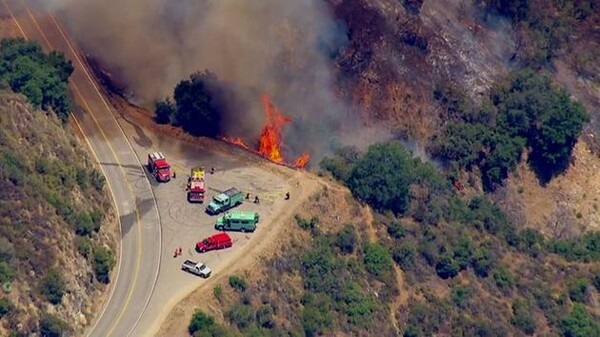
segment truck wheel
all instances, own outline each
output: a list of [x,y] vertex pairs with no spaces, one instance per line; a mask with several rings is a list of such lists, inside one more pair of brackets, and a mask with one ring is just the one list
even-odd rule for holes
[[245,227],[244,229],[243,227],[241,230],[242,233],[245,233],[246,231]]
[[218,226],[216,229],[220,231],[224,230],[223,229],[223,227],[222,226]]

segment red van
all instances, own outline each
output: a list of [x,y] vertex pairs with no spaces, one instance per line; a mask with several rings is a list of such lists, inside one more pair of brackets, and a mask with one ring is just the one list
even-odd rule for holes
[[196,248],[197,252],[201,253],[212,250],[218,249],[222,249],[232,247],[232,240],[227,233],[223,232],[223,233],[216,234],[205,239],[197,243]]

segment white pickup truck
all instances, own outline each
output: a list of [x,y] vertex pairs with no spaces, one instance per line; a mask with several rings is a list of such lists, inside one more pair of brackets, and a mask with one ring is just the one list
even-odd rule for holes
[[211,275],[212,271],[208,266],[201,262],[196,262],[189,260],[187,260],[182,263],[181,269],[185,271],[187,271],[193,274],[195,274],[204,278],[208,278]]

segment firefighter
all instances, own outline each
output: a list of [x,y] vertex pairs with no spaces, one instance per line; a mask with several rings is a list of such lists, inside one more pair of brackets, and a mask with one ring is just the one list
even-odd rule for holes
[[288,191],[285,196],[285,200],[289,200],[290,198],[290,194]]
[[173,168],[173,177],[175,180],[176,176],[176,170],[177,169]]
[[215,170],[215,168],[213,167],[211,167],[211,174],[214,174]]
[[255,196],[254,202],[255,204],[259,204],[260,202],[259,197],[257,196]]
[[250,193],[247,193],[245,199],[248,200],[250,199]]

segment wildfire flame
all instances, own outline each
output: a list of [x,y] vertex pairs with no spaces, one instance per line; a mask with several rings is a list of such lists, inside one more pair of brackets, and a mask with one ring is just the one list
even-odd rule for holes
[[276,163],[283,163],[283,158],[280,151],[283,142],[281,136],[281,127],[287,123],[291,122],[291,118],[282,115],[280,111],[270,100],[269,96],[266,94],[261,94],[261,102],[265,111],[266,122],[260,135],[258,153]]
[[[285,164],[284,158],[281,153],[281,148],[283,144],[281,133],[281,128],[286,124],[292,121],[290,117],[282,115],[280,110],[272,103],[268,95],[265,92],[260,98],[265,113],[266,121],[259,138],[258,148],[255,152],[268,159],[276,163]],[[247,150],[253,151],[240,137],[223,137],[222,140],[241,147]],[[301,169],[306,166],[310,159],[310,155],[305,153],[294,161],[293,166]]]
[[223,137],[222,140],[241,147],[247,150],[250,150],[250,148],[241,138],[237,137]]

